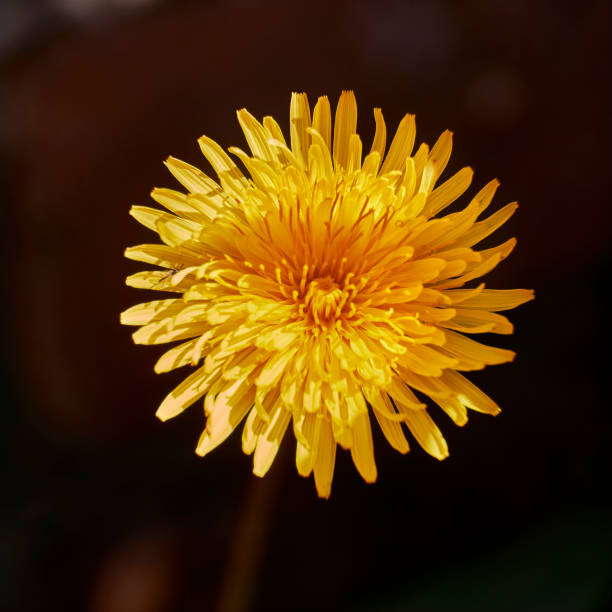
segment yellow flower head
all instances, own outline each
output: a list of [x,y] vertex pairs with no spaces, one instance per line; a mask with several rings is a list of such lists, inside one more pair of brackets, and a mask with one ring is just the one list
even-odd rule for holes
[[190,165],[170,157],[165,164],[188,193],[154,188],[152,198],[170,212],[134,205],[130,214],[159,235],[163,244],[146,244],[126,249],[126,257],[164,268],[135,274],[126,279],[129,286],[173,293],[178,297],[136,305],[121,314],[123,324],[141,326],[133,335],[135,343],[152,344],[182,341],[163,355],[154,367],[157,373],[188,365],[197,368],[164,399],[156,414],[162,421],[177,415],[203,396],[207,421],[195,451],[203,457],[227,438],[243,420],[242,443],[245,454],[254,453],[254,473],[262,477],[269,469],[290,423],[296,439],[296,466],[302,477],[313,473],[319,496],[330,496],[337,444],[350,451],[357,470],[368,483],[376,480],[370,417],[374,416],[390,444],[402,454],[410,450],[402,423],[428,453],[441,460],[448,455],[446,441],[433,421],[423,400],[430,397],[458,426],[467,422],[467,408],[495,416],[500,408],[460,373],[513,360],[513,351],[487,346],[464,335],[486,332],[511,334],[513,325],[497,311],[510,309],[533,298],[532,290],[498,290],[464,286],[490,271],[514,249],[515,238],[479,252],[473,248],[514,214],[516,202],[477,222],[491,201],[499,182],[492,180],[460,212],[436,216],[468,189],[474,172],[465,167],[436,188],[451,153],[452,133],[445,131],[431,149],[424,143],[413,153],[416,120],[409,113],[401,121],[387,151],[385,125],[381,109],[374,109],[376,129],[370,152],[364,156],[357,127],[357,106],[353,92],[342,92],[333,124],[328,97],[319,98],[312,114],[306,94],[293,94],[290,109],[290,147],[272,116],[260,123],[244,109],[236,113],[251,152],[229,148],[249,172],[246,176],[218,144],[203,135],[198,144],[218,176],[217,182]]

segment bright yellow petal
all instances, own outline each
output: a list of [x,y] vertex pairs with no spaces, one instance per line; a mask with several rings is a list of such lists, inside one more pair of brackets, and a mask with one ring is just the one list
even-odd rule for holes
[[296,158],[300,160],[303,167],[306,167],[308,156],[308,150],[310,143],[310,136],[307,129],[311,127],[311,118],[307,95],[304,93],[292,93],[290,109],[290,123],[291,149]]
[[242,439],[242,448],[244,453],[248,455],[253,453],[257,444],[258,438],[265,429],[268,423],[259,415],[257,410],[252,409],[247,418],[244,425]]
[[121,313],[120,322],[125,325],[136,325],[140,326],[145,325],[153,321],[173,316],[175,315],[186,306],[182,300],[178,299],[168,299],[142,303],[134,306]]
[[434,164],[435,170],[435,180],[437,180],[444,170],[450,158],[452,147],[452,139],[453,135],[451,131],[447,130],[441,134],[441,135],[431,150],[429,158]]
[[176,179],[192,194],[204,194],[212,200],[217,205],[223,205],[227,200],[227,196],[218,184],[207,176],[197,168],[173,157],[168,157],[164,163]]
[[236,195],[240,196],[249,186],[248,182],[236,165],[216,142],[210,138],[203,136],[199,138],[198,143],[203,153],[217,174],[221,184],[225,189]]
[[448,330],[445,332],[446,340],[443,349],[460,361],[456,369],[480,369],[487,365],[491,365],[505,363],[514,359],[515,353],[509,350],[485,345],[471,339],[462,334]]
[[291,413],[286,409],[279,405],[266,430],[260,436],[257,443],[254,455],[254,463],[253,472],[256,476],[263,477],[269,469],[279,449],[282,439],[291,420]]
[[396,170],[403,170],[405,165],[406,159],[411,153],[414,145],[416,134],[416,129],[415,116],[407,113],[400,122],[386,157],[379,173],[384,174]]
[[[372,407],[375,416],[386,438],[389,442],[391,446],[403,454],[409,452],[409,446],[398,420],[389,418],[389,415],[395,413],[395,409],[388,397],[386,393],[380,393],[377,389],[366,395]],[[402,415],[396,414],[396,416],[404,420]]]
[[459,301],[463,295],[470,296],[466,299],[460,301],[461,308],[466,309],[481,309],[495,312],[512,309],[535,298],[533,290],[523,289],[505,290],[483,289],[471,298],[472,290],[455,289],[457,290],[449,290],[446,294],[451,294],[455,300]]
[[457,331],[469,333],[484,333],[488,332],[502,334],[513,334],[513,326],[507,318],[492,312],[482,310],[457,308],[455,317],[448,322],[443,323],[443,326]]
[[332,148],[332,142],[331,138],[332,130],[332,125],[331,110],[329,100],[327,96],[318,97],[313,113],[312,127],[319,133],[329,152]]
[[[379,157],[378,158],[379,165],[385,156],[386,142],[386,126],[381,108],[374,108],[374,115],[376,127],[375,129],[375,133],[371,148],[370,153],[377,153]],[[378,170],[378,168],[371,173],[376,174]]]
[[351,136],[356,133],[357,119],[357,106],[355,97],[353,91],[343,91],[341,95],[337,106],[334,124],[333,151],[333,158],[336,169],[344,168],[345,170],[348,166],[349,154],[349,145]]
[[263,160],[272,161],[274,157],[270,148],[267,142],[268,136],[263,126],[244,108],[236,112],[238,119],[248,144],[253,156],[258,157]]
[[422,213],[427,217],[431,217],[437,214],[461,196],[470,186],[473,176],[473,170],[468,167],[462,169],[434,190],[429,197]]
[[227,387],[214,398],[210,404],[209,410],[210,414],[206,424],[206,428],[198,442],[196,453],[202,457],[215,448],[228,437],[239,424],[253,406],[255,392],[255,388],[251,381],[247,379],[238,381]]
[[451,370],[446,370],[441,377],[441,381],[450,389],[454,392],[458,400],[468,407],[476,411],[493,415],[497,415],[501,410],[495,402],[458,372]]
[[406,412],[407,418],[406,423],[410,431],[421,447],[432,456],[440,460],[445,459],[448,455],[448,449],[447,444],[442,434],[429,415],[425,410]]
[[316,488],[319,496],[325,498],[329,498],[331,491],[331,487],[335,465],[336,445],[332,432],[331,423],[327,417],[320,417],[320,423],[319,443],[314,466],[314,475]]
[[456,246],[472,246],[480,242],[492,233],[507,221],[514,213],[518,207],[518,203],[514,202],[507,205],[486,219],[476,223],[456,242]]
[[375,482],[377,477],[377,472],[375,463],[372,436],[369,418],[366,412],[356,417],[353,423],[353,428],[354,442],[351,448],[351,455],[355,465],[359,472],[366,482],[371,483]]
[[305,414],[301,426],[301,436],[304,440],[305,444],[303,444],[298,440],[296,448],[296,466],[299,474],[304,477],[309,476],[312,471],[317,456],[320,432],[321,426],[320,417],[313,414]]
[[191,339],[186,342],[174,347],[165,353],[159,358],[154,367],[155,372],[158,373],[167,372],[182,366],[192,363],[192,359],[193,351],[199,340],[198,338],[194,339]]
[[454,422],[457,426],[464,426],[468,420],[467,411],[463,403],[455,397],[435,397],[434,400]]
[[214,381],[220,377],[220,373],[216,372],[207,374],[202,366],[178,385],[164,400],[157,410],[156,415],[160,420],[164,421],[178,415],[189,406],[203,396]]

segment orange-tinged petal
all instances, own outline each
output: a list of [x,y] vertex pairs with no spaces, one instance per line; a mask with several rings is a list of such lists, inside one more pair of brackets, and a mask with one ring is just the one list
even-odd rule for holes
[[434,164],[435,170],[435,180],[437,180],[444,170],[450,158],[452,147],[452,139],[453,135],[450,130],[445,130],[434,145],[430,153],[429,158]]
[[390,420],[381,412],[374,407],[373,406],[373,411],[382,431],[390,445],[403,455],[409,452],[409,445],[399,422]]
[[371,148],[370,153],[378,153],[378,164],[375,170],[374,168],[371,174],[376,174],[378,171],[378,167],[385,156],[386,142],[387,135],[386,126],[381,108],[374,108],[374,115],[376,128],[375,129],[375,133]]
[[349,145],[351,137],[356,133],[357,119],[357,107],[355,97],[353,91],[343,91],[341,95],[337,106],[334,125],[333,148],[333,156],[335,167],[338,168],[347,169],[349,158]]
[[473,177],[473,171],[469,166],[462,169],[435,189],[433,191],[427,200],[427,203],[423,210],[423,214],[429,218],[437,214],[456,200],[469,188]]
[[319,496],[325,498],[329,498],[331,491],[331,487],[335,465],[336,445],[332,432],[331,424],[328,418],[324,416],[319,418],[319,442],[317,450],[317,454],[314,465],[314,473],[315,483]]
[[504,207],[486,219],[482,221],[475,223],[460,239],[456,241],[456,246],[472,246],[480,242],[492,233],[507,221],[514,213],[518,207],[518,203],[514,202]]
[[[505,290],[483,289],[473,296],[469,296],[460,302],[462,309],[482,309],[495,312],[512,309],[535,298],[533,290],[523,289]],[[457,301],[461,295],[472,294],[472,290],[462,290],[458,289],[446,292],[453,295]]]
[[374,453],[371,429],[368,414],[365,412],[356,417],[353,423],[353,432],[354,442],[351,448],[351,455],[355,465],[359,472],[366,482],[372,483],[376,481],[377,473],[374,457]]
[[496,403],[477,387],[458,372],[451,370],[446,370],[441,377],[441,381],[450,389],[454,392],[458,400],[468,407],[476,411],[493,415],[497,415],[501,410]]
[[312,126],[320,135],[328,151],[331,151],[332,146],[331,142],[332,127],[331,110],[329,100],[327,96],[321,96],[318,99],[313,112]]
[[448,457],[448,447],[446,441],[438,428],[425,410],[406,412],[407,418],[406,423],[410,431],[419,444],[424,450],[437,459],[442,460]]

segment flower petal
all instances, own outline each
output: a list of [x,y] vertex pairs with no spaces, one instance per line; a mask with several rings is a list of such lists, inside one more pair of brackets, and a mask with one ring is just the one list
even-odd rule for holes
[[[378,153],[378,164],[384,159],[386,146],[386,135],[387,137],[386,126],[381,108],[374,108],[374,115],[376,128],[371,148],[370,153]],[[378,171],[378,168],[371,173],[375,175]]]
[[457,240],[455,244],[458,246],[472,246],[480,242],[492,233],[507,221],[514,213],[518,207],[518,203],[514,202],[507,205],[486,219],[476,223]]
[[263,160],[270,161],[276,159],[269,146],[267,141],[269,137],[264,128],[246,109],[242,109],[236,112],[240,124],[250,149],[253,155]]
[[209,404],[209,415],[205,429],[198,442],[196,453],[202,457],[215,448],[228,437],[239,424],[253,406],[255,394],[255,387],[250,379],[244,379],[236,382],[227,387],[216,396]]
[[447,444],[442,434],[429,415],[426,410],[406,411],[406,423],[410,431],[419,444],[424,450],[437,459],[442,460],[448,457],[448,449]]
[[499,406],[483,392],[458,372],[451,370],[446,370],[443,374],[440,379],[445,385],[454,392],[457,398],[466,406],[476,411],[493,415],[497,415],[500,411]]
[[208,137],[203,136],[198,139],[198,143],[203,153],[217,174],[223,188],[238,196],[239,196],[249,187],[249,183],[232,160],[215,141]]
[[262,477],[266,474],[275,458],[287,428],[291,420],[291,412],[283,407],[280,403],[276,405],[278,406],[274,415],[271,419],[266,430],[259,436],[254,455],[254,462],[253,473],[257,476]]
[[431,217],[443,210],[462,195],[470,186],[473,176],[473,171],[471,167],[467,167],[462,169],[434,190],[428,198],[422,214],[427,217]]
[[448,330],[445,332],[446,340],[443,349],[460,361],[456,368],[461,370],[468,369],[481,369],[486,365],[491,365],[505,363],[513,360],[515,356],[515,352],[509,350],[485,345],[468,338],[462,334]]
[[372,436],[369,418],[366,411],[355,418],[352,426],[354,441],[351,450],[351,455],[357,469],[366,482],[371,483],[375,482],[377,477],[377,472],[375,463]]
[[389,149],[389,150],[380,170],[380,174],[385,174],[397,170],[404,170],[407,157],[411,154],[414,145],[416,134],[415,116],[407,113],[401,120]]
[[204,395],[212,383],[220,377],[220,372],[206,373],[205,369],[201,367],[188,377],[181,382],[164,400],[157,410],[156,415],[160,420],[165,421],[179,414]]
[[307,95],[304,93],[293,93],[290,106],[290,127],[291,149],[296,158],[300,160],[302,167],[306,167],[308,158],[308,150],[310,143],[310,136],[307,129],[311,127],[311,118]]
[[329,498],[331,491],[331,487],[335,463],[336,447],[336,443],[333,437],[330,420],[325,416],[319,417],[319,441],[316,459],[314,465],[314,475],[316,488],[319,496],[323,498]]
[[327,96],[321,96],[318,99],[313,112],[312,126],[318,133],[321,137],[327,148],[327,150],[331,152],[332,146],[331,142],[332,127],[331,110],[329,100]]
[[333,158],[336,169],[346,169],[348,167],[349,153],[349,144],[351,136],[356,133],[357,119],[357,106],[355,96],[353,91],[343,91],[338,102],[335,118],[334,126],[333,149]]
[[429,159],[434,163],[435,169],[435,180],[437,180],[444,170],[450,158],[452,147],[452,141],[453,133],[449,130],[445,130],[440,136],[434,145],[429,155]]
[[[466,309],[482,309],[492,311],[500,311],[512,309],[535,298],[533,290],[523,289],[505,290],[483,289],[475,295],[461,301],[461,308]],[[445,292],[453,295],[453,299],[459,301],[460,296],[472,293],[472,290],[455,289]]]

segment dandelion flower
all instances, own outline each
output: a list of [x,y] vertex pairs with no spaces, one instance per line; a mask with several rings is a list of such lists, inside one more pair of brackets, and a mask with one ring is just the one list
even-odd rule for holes
[[139,345],[181,341],[162,356],[154,368],[160,374],[186,365],[195,368],[162,402],[156,414],[163,421],[175,416],[203,397],[206,424],[195,451],[203,457],[226,439],[242,422],[242,450],[253,455],[254,473],[262,477],[269,469],[290,424],[296,440],[295,462],[300,476],[313,474],[319,497],[330,496],[337,445],[349,450],[357,470],[368,483],[377,480],[371,425],[373,416],[389,443],[402,454],[409,451],[407,431],[426,452],[442,461],[448,454],[446,441],[428,412],[433,402],[459,426],[467,423],[467,409],[493,415],[500,411],[496,403],[459,373],[513,360],[514,352],[485,345],[465,335],[484,333],[512,334],[512,324],[498,312],[513,308],[533,298],[531,289],[497,290],[476,282],[513,251],[515,238],[479,251],[473,248],[512,216],[518,204],[512,203],[479,221],[500,183],[491,180],[458,213],[439,215],[468,189],[474,172],[467,166],[436,187],[451,154],[452,134],[446,130],[431,149],[422,143],[414,153],[415,117],[408,113],[401,121],[387,151],[387,129],[380,109],[374,109],[375,134],[370,151],[364,155],[357,130],[357,106],[353,92],[342,92],[333,121],[328,98],[320,96],[311,114],[306,94],[292,94],[289,145],[275,119],[267,115],[260,124],[245,108],[236,113],[250,150],[228,149],[247,168],[245,174],[217,143],[203,135],[198,144],[219,179],[215,181],[195,167],[171,157],[165,163],[187,192],[155,188],[151,197],[169,212],[136,205],[129,211],[138,221],[158,234],[163,244],[145,244],[126,249],[126,257],[162,268],[128,276],[128,286],[172,293],[177,297],[138,304],[120,315],[123,324],[141,326],[132,336]]

